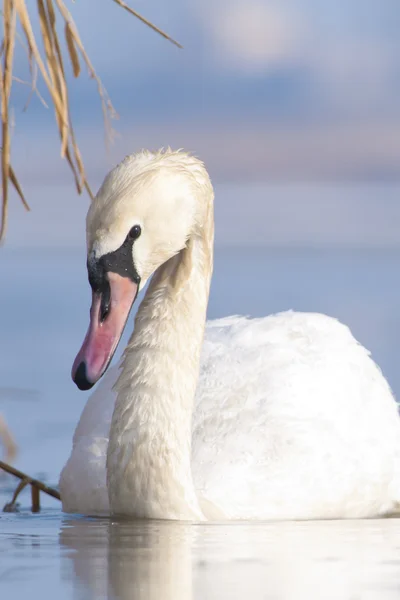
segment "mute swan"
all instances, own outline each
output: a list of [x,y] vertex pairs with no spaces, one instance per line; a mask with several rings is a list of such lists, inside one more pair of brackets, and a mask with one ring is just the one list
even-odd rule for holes
[[89,209],[87,219],[87,265],[92,294],[89,331],[73,365],[72,376],[79,389],[90,389],[106,371],[139,290],[153,276],[136,316],[134,330],[118,369],[112,369],[89,399],[75,432],[71,456],[61,473],[60,488],[64,511],[149,518],[186,520],[362,518],[395,513],[400,499],[400,424],[398,408],[386,380],[367,352],[338,321],[325,315],[288,312],[259,319],[232,317],[209,322],[203,339],[213,259],[213,189],[203,163],[183,152],[168,151],[155,153],[144,151],[126,158],[108,174]]

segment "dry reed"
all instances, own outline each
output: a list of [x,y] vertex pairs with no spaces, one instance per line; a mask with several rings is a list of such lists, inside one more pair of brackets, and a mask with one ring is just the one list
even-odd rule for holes
[[[31,84],[32,90],[40,96],[36,86],[37,72],[41,75],[50,95],[55,112],[56,122],[61,142],[61,157],[66,159],[72,171],[77,191],[80,195],[84,188],[93,197],[87,178],[84,164],[75,135],[71,118],[64,62],[66,58],[70,61],[74,76],[78,77],[81,72],[81,61],[85,65],[91,78],[95,80],[102,106],[107,138],[111,135],[111,120],[116,114],[106,91],[85,50],[77,28],[63,0],[35,0],[40,26],[40,34],[35,34],[32,27],[32,21],[25,0],[3,0],[3,39],[0,50],[0,91],[2,127],[1,136],[1,165],[2,205],[0,227],[0,242],[4,239],[7,225],[9,188],[10,181],[26,209],[29,209],[17,176],[10,163],[10,95],[13,80],[19,81],[13,74],[13,63],[15,46],[17,38],[17,21],[20,26],[27,45],[27,54],[32,80]],[[121,0],[111,0],[180,48],[180,44],[135,11]],[[57,18],[64,30],[67,51],[63,54],[60,42],[60,27],[57,23]],[[44,50],[44,56],[38,48],[42,45],[37,41],[40,37]]]

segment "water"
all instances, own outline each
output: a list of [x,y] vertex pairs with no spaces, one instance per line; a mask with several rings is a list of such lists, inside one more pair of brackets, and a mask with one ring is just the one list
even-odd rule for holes
[[49,512],[42,517],[14,516],[2,517],[0,539],[0,590],[2,598],[34,597],[66,599],[177,600],[233,600],[240,599],[263,600],[323,598],[327,600],[352,600],[397,599],[399,594],[399,556],[400,522],[392,520],[347,522],[272,523],[213,525],[189,525],[182,523],[155,522],[150,524],[83,519],[63,518],[58,514]]
[[[30,515],[28,493],[22,493],[20,514],[0,514],[0,598],[116,599],[274,599],[342,598],[384,600],[400,596],[400,521],[393,519],[356,522],[221,524],[191,526],[177,523],[134,523],[63,516],[57,501],[43,497],[43,513]],[[1,250],[0,269],[1,292],[0,337],[0,411],[5,415],[21,449],[15,466],[54,485],[70,450],[73,431],[88,394],[77,391],[70,380],[69,368],[85,333],[88,321],[89,291],[86,282],[84,249],[6,249]],[[217,248],[208,317],[213,318],[236,313],[258,316],[286,309],[321,311],[337,317],[350,325],[357,338],[370,349],[396,393],[400,396],[400,376],[397,359],[400,295],[398,272],[400,249],[364,250],[233,248]],[[10,499],[16,482],[8,477],[0,481],[0,506]]]

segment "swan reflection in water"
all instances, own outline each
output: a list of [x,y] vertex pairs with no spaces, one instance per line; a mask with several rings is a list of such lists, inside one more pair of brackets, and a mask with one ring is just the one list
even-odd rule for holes
[[74,580],[74,598],[130,600],[231,600],[247,598],[251,600],[265,599],[284,600],[318,598],[335,600],[353,598],[388,600],[397,599],[400,576],[400,521],[394,519],[361,521],[247,523],[195,525],[182,522],[146,522],[76,519],[65,518],[60,534],[60,543],[64,554],[62,576],[69,581]]

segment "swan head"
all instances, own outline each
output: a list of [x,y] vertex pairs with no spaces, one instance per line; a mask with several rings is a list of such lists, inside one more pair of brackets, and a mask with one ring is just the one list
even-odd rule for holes
[[73,364],[72,377],[79,389],[86,390],[91,388],[105,372],[116,349],[137,294],[157,268],[182,250],[191,236],[200,235],[213,195],[211,183],[203,164],[197,159],[184,152],[168,150],[155,153],[144,151],[127,157],[107,175],[89,209],[86,222],[88,279],[92,290],[92,302],[89,328],[82,346]]

